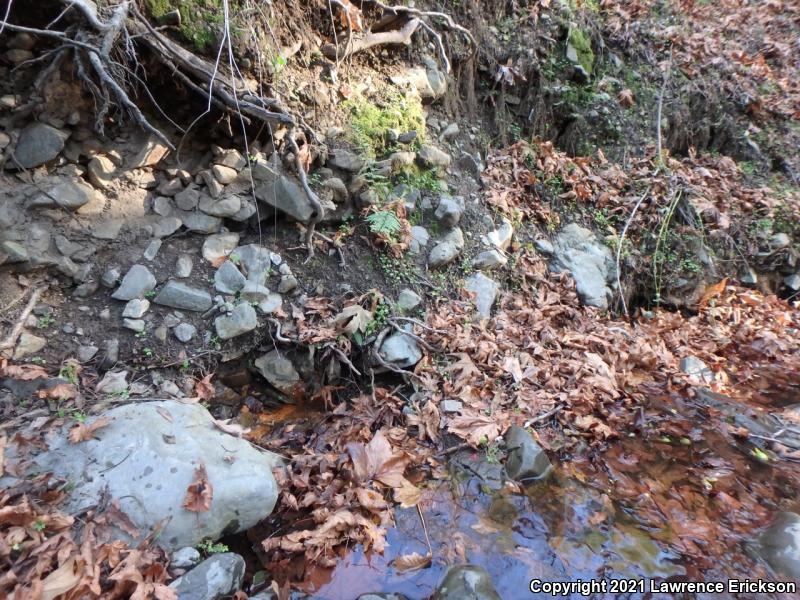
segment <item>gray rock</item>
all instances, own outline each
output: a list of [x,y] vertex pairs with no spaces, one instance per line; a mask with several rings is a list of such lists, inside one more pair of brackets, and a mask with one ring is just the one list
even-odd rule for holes
[[212,166],[212,173],[219,183],[223,185],[228,185],[237,180],[238,173],[235,169],[222,165],[217,164]]
[[[127,404],[111,409],[100,417],[108,420],[108,424],[97,429],[89,441],[73,444],[68,441],[69,423],[48,437],[48,449],[33,457],[31,472],[53,472],[55,477],[71,482],[67,497],[61,506],[68,514],[100,503],[102,498],[116,502],[137,528],[141,540],[159,526],[164,526],[155,542],[167,550],[195,546],[205,539],[217,539],[224,533],[234,533],[252,527],[272,512],[278,492],[271,468],[281,463],[275,455],[255,449],[246,440],[226,434],[214,425],[212,416],[202,405],[160,400]],[[198,513],[184,509],[188,486],[196,479],[196,468],[205,465],[208,481],[214,489],[209,511]],[[132,536],[121,529],[114,529],[114,538],[132,541]],[[10,454],[16,453],[12,444]]]
[[447,141],[455,137],[461,132],[457,123],[451,123],[442,131],[440,135],[440,139]]
[[770,239],[770,245],[772,248],[779,249],[785,248],[790,246],[792,241],[790,236],[784,232],[780,232],[774,234]]
[[107,370],[114,367],[118,361],[119,353],[119,340],[116,338],[111,338],[105,342],[105,349],[103,357],[101,361],[100,368],[104,370]]
[[167,217],[172,215],[174,211],[174,207],[171,199],[166,197],[156,197],[153,201],[153,212],[158,215],[163,217]]
[[160,248],[162,243],[160,239],[151,240],[143,253],[143,258],[148,261],[153,261],[155,258]]
[[776,573],[794,579],[800,579],[800,515],[790,512],[779,512],[770,526],[760,537],[758,541],[758,552]]
[[178,177],[173,179],[165,180],[157,187],[157,192],[163,196],[170,197],[174,196],[184,189],[182,182]]
[[231,217],[239,212],[242,205],[240,196],[235,195],[230,195],[224,196],[217,200],[205,195],[201,199],[199,205],[199,210],[209,215],[224,218]]
[[123,318],[123,325],[124,327],[133,331],[136,333],[140,333],[144,331],[146,326],[145,321],[140,319]]
[[486,271],[492,270],[507,265],[507,258],[498,250],[494,249],[482,252],[475,257],[472,263],[473,267],[479,270]]
[[489,574],[483,567],[468,564],[451,567],[437,590],[431,600],[502,600],[495,588]]
[[109,219],[107,220],[95,223],[91,227],[91,235],[95,238],[105,240],[113,240],[117,238],[121,229],[125,222],[124,219]]
[[77,357],[80,363],[85,363],[91,360],[95,357],[99,350],[98,346],[90,345],[83,345],[78,348],[77,353]]
[[606,310],[612,294],[610,284],[615,279],[615,264],[610,249],[599,241],[591,231],[572,222],[562,229],[557,236],[554,246],[554,255],[551,267],[555,272],[569,271],[575,281],[578,294],[584,304]]
[[500,227],[488,233],[485,241],[490,245],[502,251],[506,251],[510,245],[513,237],[514,231],[512,223],[504,217],[500,226]]
[[134,155],[128,161],[128,168],[135,169],[154,166],[160,162],[169,151],[169,149],[164,143],[152,134],[140,142],[138,149]]
[[214,163],[220,165],[239,171],[243,169],[247,166],[247,160],[237,149],[229,149],[215,148],[215,155]]
[[173,216],[158,219],[156,222],[152,223],[152,233],[155,238],[161,238],[166,237],[176,232],[180,228],[183,223],[180,218]]
[[174,280],[170,280],[160,291],[153,301],[157,304],[167,306],[174,308],[202,312],[211,308],[213,304],[212,299],[210,294],[204,290],[191,287],[184,283]]
[[714,380],[714,373],[703,361],[693,356],[682,357],[680,364],[680,368],[682,372],[704,383],[712,383]]
[[145,313],[149,310],[150,302],[146,299],[140,299],[136,298],[128,301],[121,316],[129,318],[138,319],[144,316]]
[[214,275],[215,289],[221,293],[226,294],[234,294],[240,291],[244,287],[247,280],[235,265],[230,260],[226,260],[217,270]]
[[75,211],[87,204],[95,198],[96,191],[89,185],[77,180],[65,180],[55,185],[46,192],[46,196],[56,205],[66,210]]
[[200,233],[211,234],[218,232],[222,225],[222,219],[218,217],[213,216],[200,212],[182,213],[181,218],[183,224],[187,230]]
[[428,258],[428,264],[430,268],[435,268],[447,265],[457,258],[464,246],[464,241],[463,234],[460,228],[456,227],[443,238],[430,252]]
[[399,310],[404,311],[410,311],[421,305],[422,299],[417,293],[410,289],[407,288],[400,291],[396,305]]
[[244,559],[236,553],[223,553],[213,555],[185,574],[169,584],[177,592],[178,600],[221,600],[229,597],[241,588],[244,579],[245,567]]
[[401,332],[397,331],[386,338],[382,344],[380,350],[380,354],[385,361],[400,368],[406,368],[411,367],[422,359],[422,352],[414,338]]
[[116,166],[108,157],[100,155],[96,155],[88,163],[87,168],[89,179],[93,185],[102,189],[108,188],[114,180],[116,171]]
[[137,264],[132,266],[126,274],[116,291],[112,294],[112,298],[120,300],[131,300],[136,298],[140,298],[146,293],[153,290],[156,284],[156,280],[152,273],[146,267]]
[[57,249],[63,256],[70,257],[78,252],[82,249],[81,245],[70,241],[69,239],[62,235],[55,235],[54,241]]
[[218,337],[222,340],[230,339],[244,334],[255,329],[258,325],[257,315],[254,308],[249,303],[240,303],[227,315],[218,316],[215,320],[215,326]]
[[485,169],[485,167],[478,154],[474,155],[465,152],[457,159],[457,165],[459,169],[472,175],[477,179]]
[[301,380],[291,361],[283,355],[276,349],[275,349],[255,360],[254,365],[261,375],[272,385],[280,391],[289,396],[293,396],[301,385]]
[[238,233],[219,233],[221,234],[211,235],[207,237],[203,244],[202,251],[203,258],[211,263],[216,263],[222,258],[230,255],[233,250],[237,247],[240,237]]
[[448,399],[441,401],[440,406],[441,410],[446,413],[455,413],[460,412],[463,408],[463,403],[458,400]]
[[21,244],[11,240],[7,240],[0,244],[0,255],[5,255],[5,262],[10,263],[8,264],[26,262],[29,258],[29,254],[27,248]]
[[260,285],[264,284],[268,275],[271,271],[273,263],[272,254],[269,250],[256,244],[248,244],[248,245],[236,247],[230,254],[231,260],[241,268],[247,279]]
[[448,195],[441,195],[439,203],[435,212],[435,216],[441,223],[444,227],[451,228],[458,224],[465,208],[464,199],[459,197],[452,197]]
[[29,333],[27,331],[23,331],[20,335],[18,342],[13,355],[13,359],[19,359],[23,357],[35,354],[44,348],[48,340]]
[[176,262],[176,267],[175,274],[177,278],[186,278],[190,276],[192,272],[193,268],[193,258],[189,255],[183,254],[179,256]]
[[195,188],[186,188],[174,196],[175,203],[179,209],[186,211],[191,211],[198,207],[200,200],[200,192]]
[[292,292],[298,287],[299,283],[297,279],[290,273],[281,277],[278,288],[278,292],[283,294],[287,294]]
[[330,166],[347,172],[356,173],[362,169],[365,163],[364,159],[353,153],[342,149],[335,149],[329,157],[327,163]]
[[748,267],[741,270],[739,274],[739,279],[742,284],[746,286],[753,286],[757,285],[758,281],[758,275],[754,269]]
[[401,594],[393,593],[366,593],[368,594],[363,594],[358,597],[357,600],[408,600],[407,597]]
[[800,272],[786,276],[783,281],[788,288],[793,291],[800,291]]
[[331,192],[334,203],[339,204],[343,204],[347,202],[349,198],[349,193],[346,186],[342,180],[338,178],[330,178],[323,183],[323,187]]
[[20,133],[18,142],[13,154],[11,163],[26,169],[37,167],[54,159],[63,150],[68,134],[44,123],[34,123],[25,127]]
[[476,295],[474,300],[478,313],[484,318],[489,318],[491,315],[491,309],[497,296],[499,289],[499,284],[482,273],[478,272],[469,277],[465,283],[465,289]]
[[192,567],[201,561],[201,556],[198,550],[192,547],[184,547],[172,553],[170,557],[170,567],[174,568],[187,569]]
[[192,325],[188,323],[181,323],[174,328],[173,332],[176,338],[181,342],[186,343],[190,341],[196,334],[196,328]]
[[544,255],[548,256],[552,255],[555,251],[553,244],[548,240],[541,238],[534,242],[535,249],[540,253]]
[[287,215],[296,221],[303,223],[308,222],[313,213],[313,208],[301,187],[291,179],[282,176],[276,180],[267,182],[256,188],[255,193],[258,200]]
[[434,146],[426,145],[419,149],[417,156],[417,160],[423,167],[430,168],[446,168],[450,166],[452,160],[450,155]]
[[257,213],[257,204],[248,198],[240,197],[241,203],[241,208],[234,214],[229,217],[232,220],[239,222],[245,222]]
[[[434,67],[417,66],[409,69],[404,75],[396,76],[391,77],[391,81],[399,85],[406,85],[410,83],[418,92],[423,101],[433,101],[443,96],[447,88],[447,80],[445,74]],[[404,133],[397,139],[402,141]]]
[[395,198],[402,199],[407,212],[409,214],[415,211],[421,199],[421,194],[419,190],[408,185],[401,183],[394,187],[392,191],[392,197]]
[[513,425],[505,432],[505,440],[508,457],[506,463],[506,471],[511,478],[520,481],[542,479],[550,473],[552,467],[548,457],[544,451],[533,438],[529,432],[518,426]]

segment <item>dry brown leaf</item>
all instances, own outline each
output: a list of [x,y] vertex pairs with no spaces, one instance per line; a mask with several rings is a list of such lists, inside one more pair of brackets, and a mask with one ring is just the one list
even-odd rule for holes
[[47,399],[60,400],[62,401],[74,399],[77,395],[78,391],[75,385],[68,383],[60,383],[48,389],[42,389],[37,392],[37,396],[41,399]]
[[450,422],[448,426],[448,430],[475,446],[492,441],[499,435],[500,427],[496,419],[488,416],[472,412],[454,417]]
[[355,304],[344,308],[334,319],[333,324],[336,330],[351,336],[357,332],[364,333],[368,325],[373,321],[373,314],[358,304]]
[[388,505],[382,495],[375,491],[362,488],[356,488],[356,496],[362,507],[374,512],[379,512],[388,508]]
[[74,444],[91,440],[94,436],[94,433],[101,428],[106,426],[112,421],[107,417],[100,417],[93,421],[91,424],[79,423],[69,431],[69,439],[70,443]]
[[250,431],[250,429],[245,428],[239,424],[230,422],[230,419],[226,420],[217,420],[213,420],[213,424],[216,428],[235,437],[242,437]]
[[421,497],[421,490],[406,479],[404,479],[401,485],[394,488],[394,500],[399,503],[402,508],[409,508],[417,505]]
[[210,508],[213,496],[213,487],[208,479],[208,477],[204,463],[201,461],[195,471],[195,479],[188,487],[184,502],[183,507],[192,512],[207,512]]
[[432,554],[428,553],[424,555],[420,555],[419,553],[411,553],[413,554],[404,555],[399,557],[393,561],[392,565],[398,572],[402,572],[418,570],[430,566],[432,562]]
[[715,284],[708,286],[702,296],[698,303],[698,308],[703,308],[708,304],[710,300],[724,292],[727,286],[728,278],[725,278]]
[[162,407],[158,406],[157,405],[156,410],[165,420],[169,422],[173,422],[173,418],[170,412],[166,409]]
[[625,90],[620,91],[617,97],[619,103],[623,108],[627,108],[631,107],[634,103],[634,96],[632,90],[628,89],[623,89]]
[[42,367],[35,365],[14,365],[8,364],[8,359],[0,359],[0,376],[23,380],[31,380],[50,377]]
[[214,386],[211,382],[214,373],[210,373],[201,379],[196,381],[194,388],[194,397],[202,401],[212,400],[216,394]]
[[8,438],[5,432],[0,432],[0,478],[4,475],[5,471],[4,466],[5,451],[7,444]]
[[57,569],[49,574],[43,581],[41,596],[41,600],[53,600],[57,597],[70,591],[79,583],[82,577],[83,573],[82,563],[77,561],[75,557],[73,556],[68,559]]

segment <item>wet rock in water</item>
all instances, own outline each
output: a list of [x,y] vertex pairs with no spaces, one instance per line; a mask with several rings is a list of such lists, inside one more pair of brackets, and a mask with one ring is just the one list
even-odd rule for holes
[[273,181],[269,181],[256,188],[255,193],[257,199],[271,207],[287,215],[298,222],[305,223],[309,221],[314,211],[303,189],[296,183],[285,176],[281,177]]
[[137,299],[139,298],[128,301],[123,310],[122,316],[128,318],[139,319],[149,310],[150,302],[146,299]]
[[512,426],[506,431],[505,440],[508,456],[506,463],[506,471],[511,478],[520,481],[542,479],[550,473],[552,466],[545,452],[533,438],[529,432],[518,426]]
[[400,368],[406,368],[411,367],[422,359],[422,352],[414,338],[401,332],[397,331],[386,338],[383,342],[380,348],[380,355],[386,362]]
[[173,332],[176,338],[181,342],[186,343],[190,341],[196,334],[196,328],[192,325],[188,323],[182,323],[174,328]]
[[500,287],[498,283],[482,273],[478,272],[469,277],[465,283],[465,289],[475,295],[474,301],[478,312],[483,318],[489,318],[491,315],[491,309],[496,299]]
[[483,567],[468,564],[451,567],[448,571],[438,589],[433,596],[431,600],[502,600],[495,588],[490,575]]
[[714,380],[714,373],[703,361],[693,356],[682,357],[680,364],[680,368],[682,372],[699,381],[706,383],[712,383]]
[[41,123],[34,123],[25,127],[20,133],[18,142],[13,154],[10,164],[27,169],[37,167],[54,159],[63,150],[68,134],[47,124]]
[[800,579],[800,515],[790,512],[780,512],[776,516],[772,524],[760,537],[758,541],[758,553],[770,566],[778,574],[795,579]]
[[571,223],[562,229],[557,236],[554,246],[554,256],[550,267],[556,272],[569,271],[575,281],[578,295],[584,304],[606,310],[612,294],[609,284],[614,278],[615,270],[614,261],[610,249],[597,239],[593,232],[575,223]]
[[120,285],[112,295],[112,298],[120,300],[131,300],[137,298],[141,298],[144,294],[153,290],[156,284],[156,280],[152,273],[146,267],[137,264],[132,266],[121,281]]
[[400,291],[396,305],[399,310],[407,312],[414,309],[421,304],[422,298],[417,293],[410,289],[407,288]]
[[210,294],[204,290],[191,287],[184,283],[174,280],[170,280],[161,290],[155,298],[154,303],[174,308],[202,312],[212,308],[213,302]]
[[472,264],[475,269],[486,271],[495,269],[507,265],[507,258],[498,250],[494,249],[482,252],[474,258]]
[[19,359],[36,353],[43,349],[47,345],[47,340],[27,332],[23,331],[20,336],[15,350],[13,356],[14,359]]
[[459,227],[454,227],[430,252],[428,258],[428,264],[430,268],[435,268],[447,265],[457,258],[464,246],[464,240],[463,233]]
[[465,207],[464,199],[459,197],[454,197],[447,195],[441,195],[439,203],[435,212],[435,216],[444,227],[451,228],[458,224],[464,211]]
[[222,258],[229,256],[234,249],[238,244],[240,237],[238,233],[221,233],[208,236],[204,242],[202,248],[202,254],[204,259],[211,263],[216,263]]
[[301,384],[300,376],[294,367],[291,361],[283,355],[277,350],[273,350],[268,353],[258,358],[254,363],[255,367],[266,380],[278,390],[289,396],[293,395]]
[[451,156],[445,152],[433,146],[425,145],[419,151],[417,157],[418,162],[425,168],[441,168],[445,169],[450,166],[451,160]]
[[254,308],[249,303],[239,303],[229,314],[220,316],[215,319],[215,327],[218,337],[222,340],[230,339],[247,333],[255,329],[258,325],[257,315]]
[[221,293],[226,294],[234,294],[240,291],[245,285],[246,279],[232,261],[226,260],[216,271],[214,277],[215,289]]
[[188,572],[171,583],[170,587],[177,592],[178,600],[221,600],[230,596],[240,589],[244,580],[245,566],[244,558],[235,553],[222,553],[213,555]]
[[[271,513],[279,492],[271,470],[281,462],[274,454],[257,450],[244,440],[225,433],[215,426],[211,415],[203,406],[170,400],[157,400],[118,406],[101,415],[109,423],[96,429],[88,441],[69,443],[68,435],[71,424],[67,424],[48,437],[48,449],[32,457],[31,472],[43,473],[52,472],[55,477],[73,483],[62,505],[64,512],[73,513],[101,503],[103,498],[117,503],[139,531],[138,541],[163,526],[156,543],[168,551],[196,545],[205,539],[215,540],[224,534],[235,533],[250,528]],[[186,510],[187,489],[197,478],[200,465],[204,466],[213,493],[207,510],[198,513]],[[115,528],[113,537],[127,541],[135,541],[129,532]],[[11,455],[19,451],[15,446],[10,445]],[[95,419],[89,418],[86,425],[91,426]]]
[[201,556],[198,550],[192,547],[184,547],[172,553],[170,557],[170,567],[175,568],[187,569],[192,567],[201,561]]

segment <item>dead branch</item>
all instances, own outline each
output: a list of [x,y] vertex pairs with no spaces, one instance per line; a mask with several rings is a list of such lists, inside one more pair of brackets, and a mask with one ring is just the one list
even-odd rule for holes
[[340,61],[347,57],[364,50],[381,45],[409,45],[411,41],[411,37],[422,23],[419,19],[410,19],[402,29],[376,33],[369,32],[362,38],[349,42],[347,47],[344,49],[343,54],[339,54],[339,48],[331,44],[326,44],[322,47],[322,51],[325,56],[331,60]]
[[324,208],[318,197],[309,186],[306,172],[300,156],[300,151],[294,136],[294,131],[292,128],[289,132],[286,138],[294,155],[295,165],[303,188],[309,201],[312,205],[313,211],[309,219],[307,226],[305,238],[305,244],[308,253],[306,261],[310,260],[314,255],[313,240],[316,225],[324,218]]
[[15,346],[24,326],[26,320],[33,310],[40,296],[48,288],[44,287],[35,288],[26,306],[20,314],[15,325],[9,334],[0,345],[0,352],[11,349]]

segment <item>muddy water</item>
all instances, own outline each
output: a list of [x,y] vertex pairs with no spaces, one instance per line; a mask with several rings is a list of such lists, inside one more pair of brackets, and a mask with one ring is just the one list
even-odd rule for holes
[[[481,452],[465,451],[450,458],[449,477],[420,484],[424,491],[418,508],[396,510],[394,526],[387,533],[388,547],[385,554],[365,553],[362,547],[343,549],[337,566],[332,569],[309,567],[299,589],[319,600],[350,600],[369,592],[400,592],[412,600],[425,600],[434,593],[450,564],[474,563],[486,567],[503,599],[550,597],[529,592],[530,580],[556,581],[638,579],[661,581],[724,581],[732,577],[777,579],[753,552],[753,542],[778,510],[798,511],[798,464],[781,460],[764,460],[754,449],[757,440],[733,437],[725,427],[726,416],[687,400],[672,398],[654,402],[642,415],[641,429],[593,456],[564,459],[547,481],[524,487],[504,481],[498,460]],[[413,553],[428,554],[430,543],[433,559],[430,568],[401,573],[392,565],[396,558]],[[668,594],[592,594],[596,598],[668,598]],[[722,595],[712,597],[756,598],[748,595]]]

